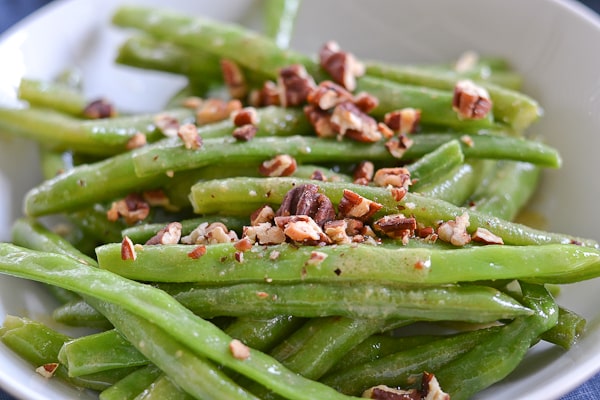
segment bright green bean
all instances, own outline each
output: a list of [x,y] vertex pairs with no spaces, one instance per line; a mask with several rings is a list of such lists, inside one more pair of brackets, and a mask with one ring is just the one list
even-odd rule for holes
[[161,373],[160,369],[153,365],[149,365],[138,369],[120,380],[113,385],[103,390],[99,395],[99,400],[117,400],[132,399],[139,394],[157,378]]

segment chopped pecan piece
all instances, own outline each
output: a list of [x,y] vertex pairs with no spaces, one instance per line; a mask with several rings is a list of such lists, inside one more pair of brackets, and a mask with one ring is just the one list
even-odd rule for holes
[[83,111],[83,117],[90,119],[97,119],[110,118],[116,116],[117,112],[113,104],[107,100],[102,98],[92,101],[86,105]]
[[250,348],[237,339],[233,339],[229,344],[229,348],[234,358],[238,359],[239,360],[244,360],[250,357]]
[[378,125],[378,129],[384,139],[390,139],[394,137],[395,133],[393,130],[384,123],[379,121]]
[[335,218],[335,210],[331,201],[327,196],[318,192],[318,186],[313,184],[302,184],[288,191],[285,196],[280,207],[275,214],[278,216],[305,215],[312,217],[320,227],[326,222]]
[[112,222],[116,221],[119,217],[123,217],[125,221],[129,226],[136,222],[144,220],[149,215],[150,207],[148,203],[138,194],[129,194],[123,199],[112,203],[111,207],[107,212],[107,219]]
[[251,249],[253,244],[251,240],[247,237],[243,237],[243,238],[234,243],[234,248],[242,253]]
[[183,142],[186,149],[199,149],[202,145],[202,139],[198,133],[197,127],[191,123],[186,123],[188,124],[181,125],[178,130],[177,135]]
[[308,95],[313,89],[315,85],[314,79],[309,75],[303,65],[295,64],[288,67],[282,68],[279,73],[278,79],[279,97],[280,104],[284,107],[288,107],[299,106],[306,102]]
[[469,80],[461,80],[455,84],[452,107],[461,119],[482,119],[486,117],[492,108],[492,101],[486,89]]
[[423,372],[421,383],[421,395],[424,400],[450,400],[450,395],[444,392],[441,388],[437,379],[435,375],[427,372]]
[[151,238],[146,241],[145,245],[173,244],[177,244],[180,240],[182,231],[182,227],[181,223],[177,222],[173,222],[168,224],[155,235]]
[[462,135],[460,138],[461,142],[468,146],[468,147],[472,147],[474,146],[474,142],[471,136],[469,135]]
[[313,265],[311,266],[317,265],[323,262],[328,256],[327,254],[322,252],[316,251],[312,251],[310,255],[310,257],[306,264],[309,265]]
[[326,235],[330,238],[333,243],[338,244],[346,244],[351,242],[351,239],[346,232],[348,228],[348,224],[346,220],[333,220],[325,222],[323,229]]
[[263,86],[260,90],[254,90],[250,93],[249,100],[249,104],[256,107],[261,107],[273,105],[280,105],[279,89],[276,84],[272,81],[266,81]]
[[413,140],[409,138],[405,135],[400,135],[389,140],[384,144],[392,156],[399,159],[403,157],[404,153],[412,146]]
[[362,112],[368,113],[375,109],[379,104],[378,98],[366,92],[362,92],[357,94],[354,98],[353,102]]
[[355,184],[366,185],[373,179],[374,171],[374,164],[369,161],[361,161],[353,171],[353,181]]
[[208,99],[203,102],[196,112],[196,123],[200,125],[227,120],[233,112],[241,109],[242,105],[240,101],[236,99],[225,102],[227,101],[219,99]]
[[167,208],[171,208],[172,206],[169,198],[162,189],[152,190],[144,191],[142,194],[143,199],[152,207],[158,207],[156,206]]
[[419,390],[416,389],[404,390],[392,388],[385,385],[379,385],[374,387],[370,388],[363,392],[362,397],[365,398],[380,400],[421,400],[423,399]]
[[204,100],[202,98],[195,96],[191,96],[183,99],[181,103],[183,107],[191,109],[198,109],[202,104]]
[[377,121],[362,111],[355,105],[351,102],[347,101],[339,104],[335,107],[331,116],[331,123],[335,132],[342,136],[347,136],[352,139],[362,142],[376,142],[382,138],[382,134],[378,131]]
[[315,106],[309,105],[304,107],[304,112],[311,125],[312,125],[318,137],[331,137],[336,136],[336,131],[335,131],[331,121],[331,115],[329,112],[322,110]]
[[47,363],[40,366],[35,370],[36,372],[45,378],[50,378],[54,375],[57,370],[59,366],[59,363],[53,362],[49,363]]
[[347,90],[352,91],[356,88],[356,77],[364,76],[365,70],[364,65],[356,60],[353,54],[342,51],[336,42],[328,41],[321,49],[319,53],[319,59],[321,67],[330,75],[335,82],[345,87]]
[[252,107],[246,107],[239,110],[232,112],[231,117],[232,121],[235,126],[239,127],[250,124],[251,125],[257,125],[259,121],[259,117],[256,108]]
[[366,198],[356,193],[346,189],[343,190],[343,196],[338,205],[338,210],[341,216],[345,218],[346,217],[355,218],[364,221],[368,220],[373,215],[382,208],[382,205]]
[[375,221],[373,225],[375,229],[392,238],[401,238],[403,243],[406,244],[409,238],[413,236],[416,228],[417,228],[416,219],[412,217],[406,217],[402,214],[396,214],[392,215],[387,215],[380,219]]
[[249,124],[247,124],[242,126],[236,127],[232,133],[232,136],[236,139],[242,141],[248,141],[252,139],[256,134],[258,130],[258,129],[255,125]]
[[143,146],[146,145],[147,141],[146,135],[140,132],[136,132],[127,142],[126,147],[127,150],[130,150],[138,148]]
[[275,216],[274,210],[268,205],[264,205],[252,213],[250,217],[250,222],[253,227],[261,223],[267,222],[271,222]]
[[204,244],[227,243],[236,241],[238,238],[234,230],[229,230],[223,223],[217,222],[210,223],[204,222],[197,227],[188,235],[181,238],[181,242],[185,244]]
[[307,99],[308,103],[317,107],[322,110],[328,110],[343,102],[349,101],[353,102],[353,97],[351,93],[341,86],[331,81],[323,81],[307,95]]
[[378,169],[375,173],[373,180],[376,185],[383,187],[388,187],[388,186],[405,189],[407,191],[412,182],[410,175],[410,171],[406,168],[402,167],[397,167],[393,168],[384,168]]
[[457,246],[463,246],[471,242],[471,238],[466,229],[470,224],[468,213],[465,213],[455,219],[456,220],[444,222],[438,226],[437,232],[439,239]]
[[137,255],[134,244],[133,243],[129,237],[125,236],[122,241],[121,246],[121,259],[124,260],[136,260],[137,256]]
[[275,225],[273,225],[269,222],[264,222],[251,226],[245,226],[243,230],[243,235],[249,239],[252,242],[258,243],[262,245],[268,245],[279,244],[285,242],[286,238],[283,229]]
[[225,84],[231,97],[237,99],[241,99],[247,94],[248,88],[244,75],[238,64],[231,60],[227,59],[221,59],[220,65]]
[[198,246],[197,246],[191,251],[187,254],[190,258],[194,259],[198,259],[206,254],[207,250],[206,246],[204,245],[200,245]]
[[311,174],[310,179],[312,180],[323,181],[327,181],[327,177],[325,176],[321,170],[317,169]]
[[385,114],[384,119],[384,123],[395,132],[400,134],[415,133],[418,128],[421,116],[421,112],[420,110],[408,107]]
[[170,137],[176,137],[180,124],[178,119],[168,113],[160,113],[154,117],[154,124],[165,136]]
[[261,175],[268,177],[274,177],[289,176],[293,174],[296,170],[297,166],[296,160],[292,156],[285,154],[275,156],[273,159],[265,161],[259,166],[259,171]]
[[286,237],[295,242],[310,245],[327,244],[331,243],[330,239],[325,234],[317,223],[309,215],[294,215],[290,216],[279,216],[275,217],[275,224],[282,229]]
[[475,231],[472,236],[472,240],[478,242],[486,244],[500,244],[498,245],[504,244],[503,239],[484,228],[478,227]]

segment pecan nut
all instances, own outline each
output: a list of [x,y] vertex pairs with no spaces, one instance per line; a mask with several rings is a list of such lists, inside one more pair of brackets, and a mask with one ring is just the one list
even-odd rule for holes
[[408,107],[402,109],[389,112],[384,115],[384,123],[395,132],[401,134],[413,133],[417,131],[421,117],[421,110]]
[[281,205],[277,211],[275,216],[281,216],[304,215],[311,217],[320,227],[326,222],[335,219],[335,210],[331,201],[325,194],[318,193],[319,187],[313,184],[302,184],[288,191],[284,197]]
[[457,113],[458,117],[464,119],[482,119],[486,117],[492,108],[492,102],[489,94],[486,89],[469,80],[461,80],[455,84],[452,106]]
[[248,88],[244,74],[238,64],[231,60],[227,59],[221,59],[220,64],[221,70],[225,84],[231,97],[237,99],[241,99],[247,95]]
[[269,177],[274,177],[289,176],[293,174],[296,170],[297,166],[296,160],[292,156],[285,154],[275,156],[273,159],[265,161],[259,166],[259,173],[264,176]]
[[342,217],[355,218],[362,221],[366,221],[378,211],[382,208],[382,205],[347,189],[344,189],[343,196],[338,205],[338,211]]
[[177,222],[173,222],[168,224],[162,229],[156,233],[153,237],[147,240],[145,244],[148,245],[173,244],[177,244],[181,237],[182,231],[182,227],[181,223]]
[[353,91],[356,87],[356,78],[365,74],[365,66],[356,60],[353,54],[341,50],[339,45],[333,41],[328,41],[321,49],[319,53],[319,59],[321,67],[330,75],[335,82],[343,86],[348,90]]
[[362,111],[352,102],[347,101],[339,104],[334,108],[331,117],[331,123],[334,130],[341,136],[347,136],[352,139],[362,142],[375,142],[381,139],[382,135],[378,128],[377,121]]
[[328,110],[343,102],[349,101],[353,102],[353,97],[351,93],[341,86],[331,81],[323,81],[307,95],[307,99],[308,103],[313,105],[322,110]]
[[353,171],[353,183],[363,185],[367,185],[373,179],[374,173],[374,168],[375,168],[373,163],[369,161],[361,161]]
[[463,246],[471,242],[471,237],[468,233],[466,228],[470,225],[468,213],[465,213],[453,220],[445,222],[439,225],[437,230],[438,238],[443,241],[448,242],[455,246]]
[[90,119],[100,119],[109,118],[113,117],[117,115],[116,109],[112,103],[110,103],[107,99],[102,98],[92,101],[86,105],[83,111],[83,117]]
[[278,80],[279,98],[280,104],[284,107],[292,107],[301,105],[306,102],[308,96],[315,86],[314,79],[309,75],[304,66],[299,64],[295,64],[288,67],[282,68],[279,73]]
[[188,123],[180,126],[177,132],[177,136],[182,140],[186,149],[199,149],[202,145],[202,139],[198,132],[197,128],[193,123]]
[[330,113],[312,105],[306,105],[303,110],[306,116],[310,123],[313,127],[317,136],[322,137],[332,137],[337,135],[336,131],[335,131],[331,121],[331,115]]

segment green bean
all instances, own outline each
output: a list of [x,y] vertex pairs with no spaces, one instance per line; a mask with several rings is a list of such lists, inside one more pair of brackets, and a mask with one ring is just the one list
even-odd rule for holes
[[411,178],[415,181],[411,187],[411,191],[418,191],[420,186],[428,182],[435,177],[442,173],[460,165],[464,162],[464,155],[458,140],[450,140],[432,151],[424,155],[413,163],[407,166],[411,174]]
[[[97,120],[83,121],[55,111],[38,108],[12,109],[0,108],[0,127],[7,132],[12,132],[17,135],[28,137],[34,139],[55,150],[70,150],[86,154],[106,156],[126,152],[128,141],[137,133],[144,133],[150,142],[159,138],[163,135],[156,129],[154,123],[155,114],[143,114],[131,116],[126,116]],[[193,116],[193,111],[186,109],[169,110],[168,113],[179,120],[191,120]]]
[[[485,228],[502,238],[505,244],[524,245],[560,243],[579,243],[585,246],[597,248],[598,244],[594,240],[575,237],[569,235],[542,231],[487,215],[439,200],[409,192],[400,202],[396,202],[387,189],[346,183],[319,182],[320,191],[330,198],[334,204],[338,204],[345,188],[383,205],[377,216],[397,213],[399,208],[403,207],[405,213],[411,213],[422,225],[437,226],[438,222],[451,220],[467,212],[470,218],[469,232],[473,232],[478,227]],[[215,181],[199,182],[191,188],[190,200],[197,214],[229,213],[233,215],[248,215],[264,204],[279,205],[287,192],[296,185],[316,182],[291,178],[265,178],[261,179],[245,178],[231,178]]]
[[553,299],[542,285],[532,285],[521,283],[524,294],[523,300],[525,304],[535,310],[534,315],[517,319],[510,323],[502,333],[483,343],[461,357],[443,366],[436,371],[436,376],[441,386],[454,399],[467,399],[477,392],[502,379],[519,364],[532,344],[539,335],[551,328],[556,324],[558,317],[558,309]]
[[[442,366],[497,335],[499,331],[497,327],[463,333],[440,339],[392,354],[371,362],[357,365],[346,370],[337,371],[323,378],[323,382],[341,392],[351,395],[359,395],[365,390],[371,387],[382,384],[394,387],[400,386],[405,387],[410,385],[415,376],[425,371],[435,372]],[[447,389],[442,385],[442,391]]]
[[100,333],[84,336],[68,341],[63,345],[58,355],[59,361],[67,367],[69,375],[73,377],[114,369],[135,366],[141,366],[146,365],[150,362],[115,330],[109,330]]
[[[63,344],[71,338],[54,330],[41,323],[22,318],[7,316],[0,332],[0,340],[9,348],[35,367],[39,367],[46,364],[58,362],[58,353]],[[133,371],[132,367],[118,370],[101,372],[101,373],[76,377],[69,377],[66,367],[60,364],[53,375],[76,386],[98,390],[103,390]]]
[[[494,117],[496,120],[510,125],[517,130],[521,131],[533,123],[541,116],[542,112],[540,105],[533,99],[520,92],[499,86],[490,82],[480,80],[476,81],[488,91],[492,100]],[[430,87],[445,90],[453,90],[456,82],[463,78],[457,73],[437,71],[432,71],[417,67],[401,67],[377,63],[367,63],[366,68],[367,74],[373,76],[404,84]]]
[[420,187],[418,191],[422,195],[431,197],[457,205],[462,205],[474,191],[478,181],[478,176],[475,167],[470,163],[465,163],[445,172],[436,179]]
[[65,83],[43,81],[23,78],[19,84],[18,93],[18,97],[22,100],[26,101],[32,106],[51,109],[57,111],[79,118],[83,118],[83,112],[88,103],[82,92]]
[[[121,260],[121,244],[107,244],[97,248],[97,256],[100,267],[135,280],[161,282],[199,282],[216,285],[250,282],[262,282],[266,277],[276,283],[344,281],[353,282],[395,282],[407,284],[440,284],[484,280],[509,279],[526,279],[533,282],[560,283],[572,282],[600,275],[600,250],[575,245],[551,244],[540,246],[475,246],[449,250],[432,247],[373,246],[369,245],[297,246],[286,244],[255,248],[244,253],[243,262],[236,261],[234,244],[207,245],[207,252],[199,259],[193,259],[188,254],[194,248],[188,245],[145,246],[137,251],[137,260]],[[310,261],[316,250],[326,259],[316,265]],[[269,257],[274,251],[279,256],[275,259]]]
[[169,377],[165,375],[161,375],[154,380],[148,387],[135,398],[135,400],[149,400],[153,399],[158,400],[190,400],[196,398],[191,396],[181,389],[180,387],[173,383]]
[[[85,266],[65,256],[35,252],[6,243],[0,243],[0,272],[20,277],[57,285],[108,302],[119,304],[119,306],[111,306],[110,311],[128,310],[128,314],[118,313],[126,323],[134,317],[147,318],[175,339],[186,345],[197,355],[204,356],[218,363],[262,384],[277,393],[292,399],[303,399],[326,398],[333,400],[348,398],[323,385],[306,379],[291,372],[271,358],[257,351],[252,352],[252,356],[244,360],[238,360],[230,353],[229,346],[232,339],[210,323],[197,317],[170,296],[160,290],[122,278],[110,272]],[[91,305],[97,308],[109,304],[97,302]],[[100,311],[106,314],[109,310],[105,308]],[[116,318],[111,318],[114,324]]]
[[39,151],[40,153],[40,161],[42,173],[45,179],[50,179],[74,167],[73,160],[73,156],[72,152],[68,151],[63,152],[50,150],[41,146],[40,147]]
[[529,163],[502,161],[497,168],[495,173],[486,185],[482,185],[478,194],[472,198],[470,202],[478,212],[493,215],[500,218],[508,220],[513,220],[521,209],[527,202],[530,198],[535,190],[540,177],[540,168]]
[[[97,203],[90,207],[68,213],[67,218],[85,234],[88,238],[92,238],[99,243],[108,242],[116,242],[122,240],[121,231],[129,226],[122,218],[112,221],[108,219],[107,214],[110,208],[111,204],[103,204]],[[152,220],[155,209],[151,209],[148,216],[143,220]]]
[[52,317],[54,321],[70,326],[85,327],[99,329],[109,329],[113,327],[106,318],[81,298],[77,298],[67,302],[57,307],[53,310]]
[[559,307],[559,312],[558,321],[556,325],[542,334],[540,338],[551,343],[556,344],[568,350],[573,346],[585,331],[586,319],[580,315],[570,310],[563,307]]
[[182,304],[201,317],[230,316],[274,317],[278,315],[291,315],[301,317],[343,316],[348,318],[381,319],[457,320],[484,323],[506,318],[511,319],[519,315],[528,314],[529,310],[523,307],[509,296],[491,288],[472,285],[462,286],[443,286],[415,287],[400,285],[354,282],[350,284],[338,283],[317,283],[303,282],[296,284],[273,283],[243,283],[235,285],[219,286],[182,285],[160,286]]
[[132,399],[143,391],[157,378],[161,375],[161,370],[153,365],[149,365],[133,372],[106,389],[99,394],[99,400],[117,400]]
[[254,318],[245,316],[238,318],[231,324],[225,328],[225,332],[232,337],[243,341],[248,346],[259,351],[268,352],[276,345],[293,332],[300,327],[304,320],[303,319],[286,315],[280,315],[270,318]]
[[301,4],[301,0],[267,0],[264,6],[264,17],[265,35],[274,40],[277,45],[283,49],[288,47],[293,35],[294,23]]

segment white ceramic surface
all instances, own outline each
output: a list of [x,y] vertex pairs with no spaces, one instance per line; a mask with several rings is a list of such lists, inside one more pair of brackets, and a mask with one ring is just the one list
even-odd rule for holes
[[[600,240],[600,219],[597,207],[600,202],[600,188],[598,184],[600,137],[600,22],[593,14],[578,4],[564,0],[452,0],[376,0],[372,1],[321,0],[303,2],[292,47],[312,53],[326,40],[335,39],[360,57],[405,62],[452,60],[465,50],[506,57],[525,77],[525,90],[541,101],[546,115],[530,131],[544,135],[546,142],[561,150],[565,167],[544,174],[542,186],[531,208],[547,217],[550,229]],[[113,65],[115,47],[124,35],[109,26],[109,17],[118,0],[64,0],[55,2],[31,16],[6,33],[0,41],[0,102],[11,102],[20,76],[50,79],[66,68],[77,67],[83,72],[86,92],[91,96],[102,94],[116,100],[119,106],[132,110],[155,110],[181,84],[181,80],[159,74],[144,74]],[[519,368],[506,381],[491,388],[477,397],[483,399],[555,399],[600,370],[600,318],[598,280],[565,287],[560,297],[560,303],[579,312],[589,319],[588,331],[577,346],[567,353],[550,346],[537,345]],[[26,190],[40,181],[35,147],[27,142],[0,136],[0,240],[8,240],[10,222],[21,214],[21,200]],[[94,398],[92,394],[71,389],[55,380],[47,381],[33,372],[30,367],[0,344],[0,386],[23,399]],[[54,304],[37,284],[0,276],[0,321],[7,314],[23,315],[49,321],[48,312]],[[260,1],[228,0],[213,1],[149,0],[143,3],[162,5],[222,19],[256,23]]]

